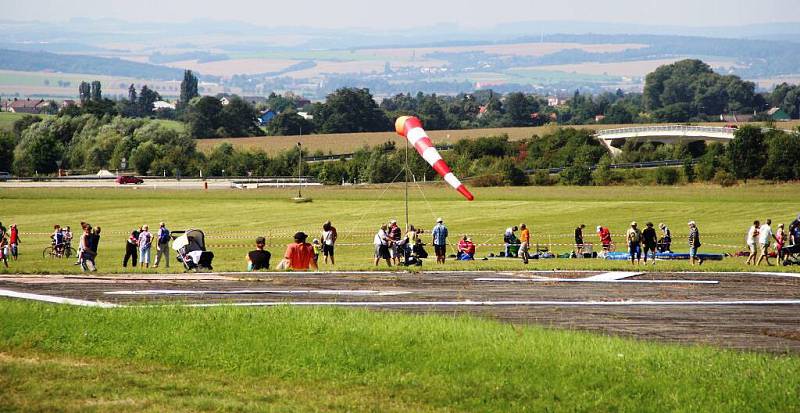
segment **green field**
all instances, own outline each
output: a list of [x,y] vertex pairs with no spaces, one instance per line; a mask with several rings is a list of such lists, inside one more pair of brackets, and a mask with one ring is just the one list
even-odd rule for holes
[[[295,204],[288,200],[297,193],[292,189],[254,190],[153,190],[145,185],[139,188],[93,189],[1,189],[0,198],[3,206],[0,219],[5,225],[17,223],[22,233],[21,259],[2,272],[45,273],[70,273],[80,271],[70,260],[43,260],[41,252],[49,243],[48,236],[54,224],[78,228],[80,220],[103,228],[97,266],[102,273],[120,273],[126,237],[134,227],[147,223],[153,229],[164,220],[172,230],[198,228],[206,231],[208,247],[215,252],[215,270],[240,271],[245,269],[243,258],[256,236],[265,235],[274,258],[280,257],[295,231],[302,230],[317,238],[324,220],[331,219],[340,234],[336,270],[363,270],[372,268],[372,239],[380,224],[392,218],[404,221],[402,187],[328,187],[306,190],[313,203]],[[744,249],[744,234],[753,220],[771,218],[775,227],[779,223],[788,224],[800,211],[799,184],[774,185],[752,183],[731,188],[703,185],[676,187],[565,187],[473,188],[477,199],[473,202],[464,201],[451,188],[440,185],[410,186],[410,222],[429,231],[438,216],[442,216],[449,228],[451,246],[464,234],[469,234],[478,245],[478,257],[502,251],[502,233],[506,227],[523,222],[531,226],[534,243],[558,253],[571,252],[573,228],[582,222],[587,225],[587,241],[597,242],[592,229],[598,225],[608,226],[618,243],[631,221],[665,223],[673,230],[674,251],[686,252],[686,221],[697,220],[704,244],[700,252],[731,253]],[[422,269],[626,269],[630,264],[601,260],[554,259],[534,261],[528,267],[515,260],[495,260],[468,262],[449,262],[443,267],[428,260]],[[701,269],[729,271],[747,270],[742,258],[728,258],[723,261],[705,263]],[[665,262],[657,264],[661,270],[685,270],[690,268],[687,262]],[[324,270],[335,269],[322,264]]]
[[0,406],[9,411],[278,411],[473,412],[540,411],[701,412],[705,411],[784,412],[800,410],[800,358],[730,351],[708,347],[665,345],[566,331],[553,331],[538,327],[516,326],[468,317],[407,315],[400,313],[375,313],[364,310],[276,308],[149,308],[105,309],[66,307],[0,299]]

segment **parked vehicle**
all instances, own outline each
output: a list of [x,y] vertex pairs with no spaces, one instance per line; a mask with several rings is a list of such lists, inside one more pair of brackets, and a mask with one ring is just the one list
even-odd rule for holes
[[6,181],[12,178],[12,176],[9,172],[1,171],[0,172],[0,181]]
[[122,185],[125,184],[141,184],[144,182],[142,179],[135,176],[118,176],[115,181],[117,183]]

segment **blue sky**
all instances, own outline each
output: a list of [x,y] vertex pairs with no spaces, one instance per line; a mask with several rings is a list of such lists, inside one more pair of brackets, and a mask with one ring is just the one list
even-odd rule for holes
[[351,27],[422,26],[440,23],[455,23],[465,27],[483,27],[518,21],[555,21],[559,20],[693,26],[726,26],[759,23],[800,21],[800,8],[797,0],[661,0],[575,0],[553,1],[498,0],[494,1],[454,0],[408,0],[404,1],[362,0],[313,0],[291,1],[237,0],[70,0],[38,0],[34,1],[0,0],[0,19],[58,21],[75,17],[110,18],[137,20],[144,17],[151,21],[186,21],[198,18],[236,20],[268,26],[310,26],[330,28]]

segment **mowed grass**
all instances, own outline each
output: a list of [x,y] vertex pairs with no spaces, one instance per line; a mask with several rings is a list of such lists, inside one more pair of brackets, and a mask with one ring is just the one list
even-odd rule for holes
[[686,411],[788,412],[800,410],[800,359],[794,356],[747,353],[697,346],[664,345],[569,331],[554,331],[532,326],[515,326],[472,317],[419,315],[326,308],[180,308],[174,307],[105,309],[59,306],[2,299],[0,309],[0,405],[9,410],[34,411],[370,411],[409,412],[432,411],[484,412],[529,411]]
[[[223,143],[229,143],[235,147],[254,150],[260,150],[274,155],[279,152],[295,148],[298,142],[302,143],[304,148],[312,153],[318,151],[335,154],[351,153],[365,146],[378,146],[393,140],[398,146],[403,144],[403,138],[393,132],[374,132],[368,133],[327,134],[295,136],[276,136],[236,138],[207,139],[197,140],[198,147],[201,151],[210,152],[215,147]],[[554,125],[537,127],[522,127],[427,131],[434,143],[438,145],[445,144],[453,144],[462,139],[474,139],[485,137],[507,135],[511,141],[522,140],[551,133],[564,126]],[[572,127],[583,129],[600,130],[648,125],[612,125],[577,125]],[[782,129],[792,129],[800,125],[800,121],[781,122],[776,126]],[[711,126],[726,126],[721,121],[710,123],[699,123],[696,125]]]
[[[13,127],[13,123],[25,116],[26,114],[22,113],[4,112],[0,112],[0,130],[12,131]],[[49,117],[51,115],[36,115],[45,118]]]
[[[206,232],[208,248],[215,253],[214,268],[221,271],[244,271],[244,255],[253,248],[255,236],[266,236],[274,267],[297,230],[310,234],[309,240],[320,236],[322,223],[330,219],[339,231],[336,266],[321,264],[323,270],[373,270],[373,237],[381,224],[393,218],[405,225],[402,184],[384,186],[307,188],[303,194],[314,199],[312,203],[294,204],[289,199],[297,194],[295,189],[229,190],[154,190],[144,186],[139,188],[95,189],[0,189],[0,221],[7,225],[17,223],[22,233],[21,257],[7,269],[0,267],[2,273],[75,273],[74,260],[42,259],[54,223],[77,229],[83,220],[103,229],[97,262],[101,273],[151,272],[164,270],[123,269],[122,264],[126,238],[132,229],[146,223],[153,230],[164,220],[172,231],[198,227]],[[597,225],[608,226],[622,251],[623,235],[631,221],[665,223],[672,228],[674,252],[687,252],[687,221],[697,220],[705,253],[732,253],[745,249],[744,235],[754,219],[772,219],[774,228],[779,223],[789,224],[800,212],[800,184],[774,185],[754,182],[732,188],[704,185],[673,187],[540,187],[472,188],[477,200],[469,203],[443,184],[410,185],[410,223],[429,231],[440,216],[449,228],[450,253],[461,235],[470,235],[478,245],[478,258],[502,251],[503,229],[522,222],[531,226],[534,246],[550,248],[555,253],[571,252],[575,226],[586,223],[585,240],[598,245],[594,229]],[[484,261],[435,263],[427,259],[422,270],[629,269],[630,263],[590,259],[559,259],[535,260],[526,266],[517,260],[493,259]],[[722,261],[711,261],[696,269],[720,271],[751,271],[742,258],[727,258]],[[658,270],[692,270],[687,262],[658,262]],[[792,267],[770,267],[770,271],[787,271]],[[423,239],[430,244],[430,233],[424,233]],[[176,272],[173,252],[172,270]]]

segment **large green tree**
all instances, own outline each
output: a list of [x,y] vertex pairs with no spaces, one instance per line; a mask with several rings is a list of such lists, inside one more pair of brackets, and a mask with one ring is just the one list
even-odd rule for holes
[[766,152],[767,148],[763,131],[758,127],[748,125],[738,129],[735,133],[735,137],[728,146],[728,156],[733,173],[737,179],[745,179],[758,177],[766,163]]
[[329,133],[374,132],[391,130],[391,123],[384,113],[377,105],[368,89],[348,88],[342,88],[329,95],[323,105],[319,106],[314,118],[320,132]]
[[220,122],[220,118],[223,107],[219,99],[211,96],[195,97],[189,104],[185,117],[187,129],[192,137],[199,138],[207,138],[214,137],[216,133],[216,129]]
[[187,70],[184,72],[184,76],[180,86],[180,91],[179,104],[182,108],[189,103],[195,97],[199,96],[198,89],[198,80],[191,70]]
[[14,169],[19,176],[30,175],[37,173],[52,173],[58,169],[57,161],[63,161],[65,146],[58,138],[53,129],[49,127],[52,122],[40,122],[30,126],[23,132],[22,137],[14,152]]
[[277,136],[292,135],[309,134],[314,133],[314,124],[292,110],[287,110],[277,115],[267,124],[266,129],[268,135]]

